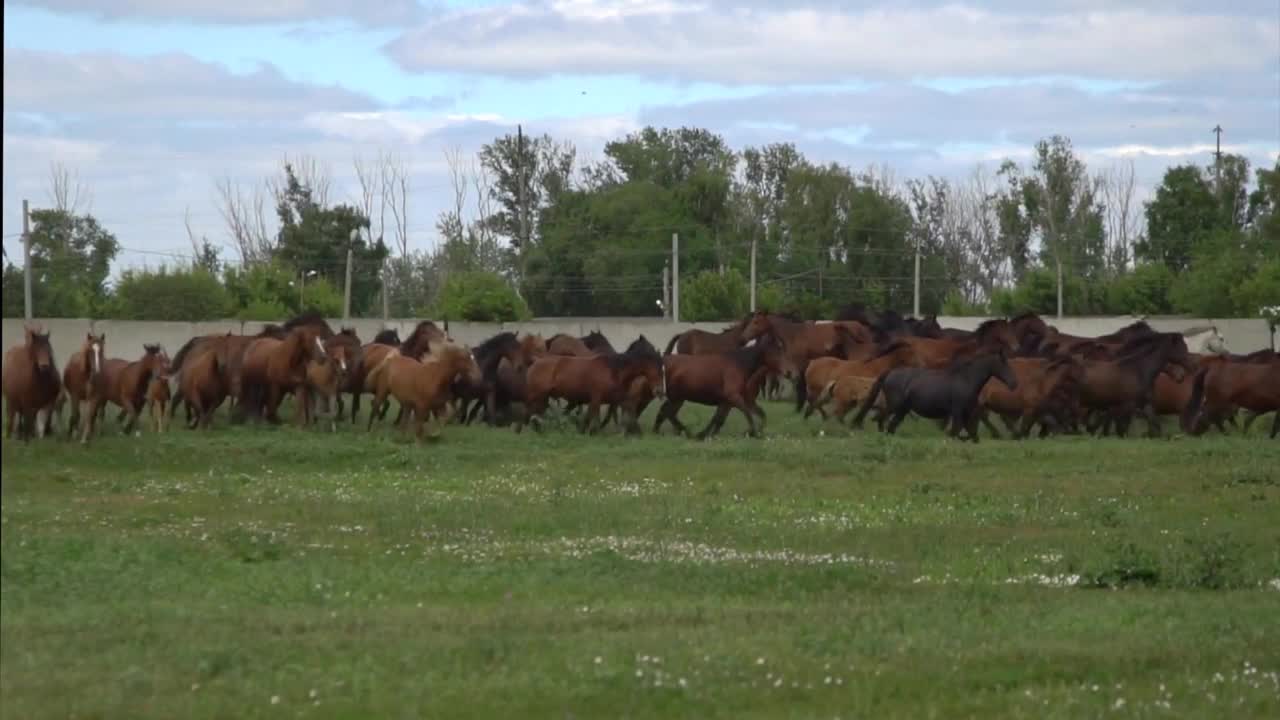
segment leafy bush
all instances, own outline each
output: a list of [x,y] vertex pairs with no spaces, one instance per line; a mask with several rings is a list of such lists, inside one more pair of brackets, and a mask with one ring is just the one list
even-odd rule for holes
[[302,289],[302,302],[298,310],[302,312],[309,311],[319,312],[326,317],[341,317],[343,309],[343,294],[326,279],[321,278],[307,280]]
[[1106,312],[1113,314],[1144,315],[1168,314],[1172,309],[1170,293],[1175,278],[1170,268],[1162,263],[1146,263],[1137,266],[1133,272],[1118,277],[1106,287]]
[[988,313],[986,306],[980,303],[972,303],[965,299],[959,291],[953,290],[946,295],[942,305],[942,314],[946,316],[984,316]]
[[126,270],[117,282],[110,308],[112,317],[126,320],[193,321],[220,319],[230,315],[232,302],[229,294],[216,277],[203,270],[179,269],[172,270],[162,267],[156,272]]
[[437,300],[436,315],[444,318],[482,322],[516,321],[529,318],[531,314],[523,299],[501,276],[490,272],[477,271],[451,274],[444,283]]
[[748,312],[750,288],[747,281],[737,270],[728,270],[723,274],[713,271],[703,271],[681,286],[680,320],[692,322],[729,320],[741,318]]

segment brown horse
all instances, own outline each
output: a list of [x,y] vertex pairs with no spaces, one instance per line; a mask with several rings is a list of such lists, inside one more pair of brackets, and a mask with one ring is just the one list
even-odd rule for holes
[[[689,429],[678,419],[678,413],[684,402],[715,406],[717,410],[711,421],[696,437],[702,439],[719,432],[730,410],[736,408],[747,418],[750,436],[757,437],[763,433],[766,415],[756,402],[757,386],[767,371],[781,373],[786,360],[778,343],[770,335],[758,339],[754,346],[718,353],[691,353],[669,354],[663,358],[666,381],[666,398],[655,420],[653,431],[658,434],[664,421],[669,421],[682,435],[689,436]],[[759,416],[760,426],[755,425]]]
[[1146,321],[1139,320],[1114,332],[1091,338],[1062,333],[1052,326],[1046,326],[1038,349],[1041,355],[1056,354],[1076,354],[1075,350],[1079,347],[1093,345],[1103,345],[1114,351],[1132,341],[1158,334]]
[[431,321],[425,320],[418,323],[408,337],[404,339],[399,348],[401,354],[406,357],[417,358],[430,351],[431,346],[449,340],[448,334]]
[[[220,366],[224,361],[220,353],[214,347],[206,347],[188,355],[178,385],[180,398],[184,400],[188,409],[188,427],[194,429],[198,427],[209,428],[215,411],[228,397],[230,388],[227,376]],[[174,402],[170,407],[171,414],[178,403]]]
[[87,431],[87,423],[82,418],[82,411],[87,412],[93,404],[93,396],[100,376],[105,348],[105,333],[95,335],[89,331],[80,349],[70,357],[62,377],[64,391],[70,403],[70,414],[66,433],[70,438],[78,429],[83,437]]
[[144,354],[140,359],[132,362],[121,359],[109,359],[102,364],[99,386],[94,394],[93,404],[86,418],[86,430],[82,438],[82,444],[92,434],[97,420],[108,402],[115,404],[126,413],[124,432],[127,435],[134,432],[141,411],[145,405],[152,378],[164,374],[170,364],[170,359],[159,344],[144,344]]
[[740,347],[746,342],[743,336],[750,318],[747,317],[717,333],[694,328],[687,330],[672,337],[667,346],[664,354],[669,355],[674,351],[679,354],[692,355],[730,352]]
[[[283,341],[272,337],[261,337],[254,340],[245,349],[240,366],[240,385],[236,411],[279,424],[278,408],[285,394],[305,389],[307,366],[310,361],[324,362],[327,358],[323,342],[333,335],[313,325],[298,325],[289,331]],[[305,420],[305,408],[300,406],[295,415],[300,424]]]
[[[414,420],[415,436],[420,441],[423,437],[428,417],[439,416],[441,428],[448,420],[448,408],[453,384],[460,378],[476,382],[480,380],[480,371],[467,347],[448,342],[437,342],[422,362],[399,354],[388,355],[382,362],[384,367],[379,368],[379,382],[372,407],[376,409],[385,403],[388,396],[394,396],[399,404],[411,412]],[[367,430],[371,430],[374,415],[371,411]]]
[[[1167,373],[1159,373],[1153,385],[1152,400],[1153,411],[1158,415],[1181,418],[1191,398],[1194,374],[1184,375],[1180,380],[1176,380]],[[1227,357],[1214,354],[1190,354],[1189,358],[1199,371],[1214,365],[1230,361]],[[1234,406],[1216,415],[1209,417],[1208,421],[1219,429],[1225,435],[1227,431],[1225,424],[1229,423],[1235,426],[1235,410]]]
[[324,354],[319,358],[313,358],[307,363],[305,385],[299,398],[303,424],[308,425],[318,420],[315,414],[317,409],[329,421],[330,431],[336,431],[336,419],[341,412],[339,394],[346,385],[349,372],[358,362],[361,349],[359,338],[353,329],[343,328],[339,333],[323,342]]
[[1225,361],[1197,371],[1193,381],[1190,398],[1184,413],[1184,427],[1194,435],[1204,431],[1205,419],[1238,407],[1245,409],[1256,415],[1276,412],[1269,437],[1276,438],[1280,433],[1280,362],[1245,362]]
[[990,421],[988,413],[993,412],[1000,416],[1010,433],[1019,438],[1025,438],[1038,421],[1042,427],[1042,436],[1052,427],[1065,428],[1073,425],[1078,414],[1075,407],[1080,385],[1084,380],[1085,370],[1081,363],[1068,356],[1056,359],[1030,358],[1011,358],[1009,364],[1018,383],[1013,390],[1002,382],[988,381],[979,397],[980,406],[979,417],[996,438],[1001,434]]
[[[1180,333],[1155,333],[1134,339],[1123,345],[1115,360],[1086,361],[1080,397],[1084,409],[1093,411],[1104,424],[1108,418],[1116,422],[1118,435],[1124,436],[1134,413],[1141,412],[1148,422],[1149,434],[1159,435],[1161,431],[1159,419],[1150,404],[1156,375],[1163,372],[1175,373],[1175,380],[1182,373],[1192,373],[1196,370],[1187,351],[1185,341]],[[1101,426],[1094,422],[1094,430]]]
[[912,344],[916,351],[922,366],[934,369],[946,368],[955,360],[983,353],[1003,351],[1011,355],[1018,350],[1018,341],[1008,320],[997,318],[985,321],[970,333],[937,339],[910,337],[902,340]]
[[[555,397],[574,402],[588,404],[588,410],[580,424],[580,432],[595,432],[598,428],[600,406],[614,398],[623,397],[636,378],[644,377],[655,393],[661,397],[664,372],[661,357],[642,335],[625,353],[592,355],[586,357],[549,355],[537,360],[530,366],[526,378],[526,413],[537,429],[542,429],[541,415],[546,411],[549,398]],[[523,418],[516,422],[517,433],[523,429]]]
[[742,339],[749,341],[765,334],[772,334],[781,344],[790,366],[795,370],[796,410],[801,411],[807,400],[807,389],[803,379],[810,361],[821,357],[832,356],[846,358],[855,347],[872,343],[872,333],[863,325],[855,321],[820,323],[793,320],[781,315],[758,311],[750,316]]
[[849,360],[823,358],[812,362],[806,374],[807,393],[811,400],[803,413],[806,420],[816,409],[824,420],[828,417],[824,407],[834,397],[837,401],[836,416],[842,421],[849,410],[856,406],[869,390],[871,383],[841,382],[848,377],[864,378],[873,381],[887,370],[896,367],[919,367],[921,363],[912,344],[900,339],[879,347],[870,346]]
[[170,379],[167,371],[162,370],[158,375],[152,377],[146,393],[145,402],[153,424],[154,431],[161,434],[166,428],[166,421],[172,397],[170,386]]
[[49,422],[62,387],[49,339],[49,333],[38,327],[24,326],[24,343],[6,351],[3,366],[3,391],[6,404],[7,424],[6,436],[12,438],[16,432],[21,439],[27,440],[33,435],[41,438],[49,428]]
[[548,355],[585,357],[595,355],[596,351],[589,348],[583,340],[566,334],[559,333],[546,340],[546,351]]

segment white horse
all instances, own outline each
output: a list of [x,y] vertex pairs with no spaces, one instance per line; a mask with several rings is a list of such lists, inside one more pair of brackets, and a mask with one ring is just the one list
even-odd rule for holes
[[1207,325],[1188,328],[1182,331],[1188,350],[1194,353],[1207,354],[1226,354],[1228,350],[1227,341],[1218,331],[1217,325]]

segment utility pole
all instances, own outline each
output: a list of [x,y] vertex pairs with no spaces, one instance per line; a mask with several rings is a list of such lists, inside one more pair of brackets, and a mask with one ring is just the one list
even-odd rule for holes
[[662,273],[662,310],[664,319],[669,319],[671,310],[670,299],[670,262],[665,262]]
[[751,243],[750,270],[750,311],[754,313],[756,310],[756,286],[757,240],[753,235]]
[[529,233],[528,228],[528,216],[526,190],[526,176],[524,142],[522,126],[518,124],[517,129],[518,190],[520,234],[520,258],[526,257]]
[[343,319],[345,321],[350,319],[352,275],[353,249],[350,246],[347,251],[344,290]]
[[921,254],[919,241],[917,240],[914,259],[913,296],[913,316],[919,318],[921,313],[920,305],[921,291],[921,279],[920,275],[921,265]]
[[1063,317],[1063,269],[1061,260],[1059,257],[1056,261],[1057,281],[1057,317],[1060,321]]
[[672,320],[675,324],[679,322],[679,242],[678,233],[672,233]]
[[389,295],[387,279],[388,274],[386,261],[384,260],[381,273],[382,299],[382,318],[384,322],[384,330],[385,324],[389,319]]
[[1221,146],[1221,137],[1223,130],[1219,124],[1215,126],[1212,130],[1215,134],[1216,138],[1215,159],[1215,167],[1219,166],[1222,157]]
[[33,318],[32,279],[31,245],[29,219],[29,201],[25,198],[22,202],[23,222],[23,228],[22,233],[24,253],[24,318],[29,321]]

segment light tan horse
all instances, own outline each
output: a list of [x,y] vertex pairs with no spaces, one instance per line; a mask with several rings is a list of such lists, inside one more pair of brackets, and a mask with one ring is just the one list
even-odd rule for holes
[[430,435],[435,438],[451,416],[452,384],[460,379],[474,383],[481,382],[481,373],[469,349],[451,342],[433,344],[433,350],[420,361],[398,354],[388,355],[374,374],[378,381],[367,429],[371,431],[376,408],[380,408],[389,396],[395,397],[400,406],[412,414],[415,438],[423,440],[427,420],[431,417],[438,417],[438,426]]

